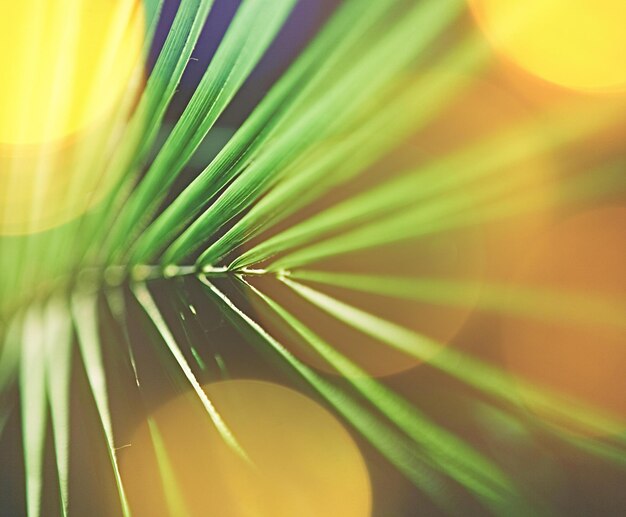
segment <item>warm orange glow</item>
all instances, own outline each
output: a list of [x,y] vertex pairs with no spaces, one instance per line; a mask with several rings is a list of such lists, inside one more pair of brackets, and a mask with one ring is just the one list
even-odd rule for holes
[[95,198],[101,197],[107,182],[102,179],[102,170],[93,165],[103,162],[113,135],[117,134],[134,97],[142,75],[140,60],[145,28],[143,2],[119,0],[24,0],[19,2],[1,2],[0,10],[0,99],[0,233],[9,234],[31,233],[58,225],[84,212]]
[[206,415],[190,397],[181,397],[165,405],[153,415],[171,468],[169,482],[161,480],[151,443],[149,427],[144,422],[137,431],[131,446],[121,451],[120,458],[132,509],[136,515],[174,515],[236,517],[252,516],[263,517],[323,516],[332,517],[367,517],[371,510],[371,494],[368,473],[360,453],[349,434],[330,413],[308,398],[282,386],[254,380],[233,380],[209,385],[204,389],[254,465],[248,464],[226,446]]
[[[626,366],[626,332],[623,325],[590,322],[602,319],[607,314],[586,314],[584,318],[573,321],[544,321],[527,318],[510,319],[505,324],[504,343],[507,362],[514,373],[621,418],[626,414],[626,378],[623,371]],[[590,297],[600,297],[607,300],[610,307],[623,310],[626,315],[626,269],[626,242],[623,237],[626,224],[626,208],[603,208],[593,210],[574,217],[558,225],[538,243],[519,279],[521,285],[553,289],[563,293],[567,304],[568,292]],[[551,415],[541,412],[539,416],[556,424]],[[570,303],[577,304],[572,295]],[[516,296],[513,288],[511,296]]]
[[620,90],[626,88],[626,32],[624,28],[626,17],[626,3],[622,0],[468,0],[481,27],[495,48],[518,66],[539,77],[553,83],[576,90],[597,91]]

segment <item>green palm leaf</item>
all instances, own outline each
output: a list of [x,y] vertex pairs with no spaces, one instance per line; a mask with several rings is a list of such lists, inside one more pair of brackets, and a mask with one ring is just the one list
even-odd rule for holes
[[[270,353],[267,363],[342,419],[373,460],[389,462],[438,513],[464,515],[467,507],[499,515],[552,514],[553,504],[520,479],[504,459],[451,421],[489,413],[479,424],[534,433],[622,473],[626,460],[623,418],[506,370],[494,358],[453,346],[390,315],[383,306],[474,310],[497,317],[515,317],[557,325],[590,325],[622,332],[625,320],[622,299],[473,278],[444,278],[419,271],[420,263],[406,248],[418,249],[428,239],[482,231],[504,221],[605,203],[607,198],[624,201],[623,148],[558,176],[552,198],[539,197],[532,173],[514,167],[532,158],[572,154],[624,119],[616,104],[570,99],[519,120],[438,155],[394,161],[418,137],[425,134],[489,66],[494,55],[485,39],[468,28],[467,8],[462,0],[343,0],[237,128],[224,125],[285,30],[299,15],[300,0],[243,0],[232,8],[234,15],[201,77],[187,98],[183,95],[195,52],[202,53],[203,33],[229,2],[148,0],[121,3],[120,17],[141,11],[145,21],[142,60],[132,75],[136,85],[154,60],[139,96],[130,85],[113,113],[110,131],[72,154],[72,166],[103,177],[86,193],[85,178],[74,177],[61,196],[71,205],[88,207],[44,230],[0,235],[0,451],[20,445],[24,483],[7,504],[10,513],[77,515],[81,510],[81,444],[80,422],[92,421],[107,467],[95,473],[103,499],[115,494],[111,507],[125,515],[137,514],[122,462],[135,421],[146,419],[166,515],[194,515],[168,442],[152,411],[176,393],[190,391],[221,439],[253,471],[258,465],[202,385],[232,377],[231,356],[214,337],[227,328],[241,338],[247,352]],[[390,378],[376,378],[354,357],[341,351],[345,335],[425,364],[411,373],[411,380],[440,374],[442,388],[462,395],[461,409],[447,421]],[[41,166],[29,198],[33,222],[42,214],[56,180],[46,167],[46,146],[34,149]],[[0,203],[20,193],[15,168],[22,153],[9,146],[14,165],[0,172]],[[70,67],[75,20],[66,22],[64,64],[50,81],[59,86]],[[525,411],[529,404],[579,431],[573,434],[558,426],[538,425]],[[58,105],[45,114],[49,125],[64,115]],[[336,293],[362,295],[364,307]],[[371,258],[383,257],[385,266],[372,271]],[[471,412],[474,400],[489,410]],[[109,42],[116,49],[122,40],[119,34]],[[408,275],[401,264],[416,262]],[[219,134],[233,135],[221,146]]]

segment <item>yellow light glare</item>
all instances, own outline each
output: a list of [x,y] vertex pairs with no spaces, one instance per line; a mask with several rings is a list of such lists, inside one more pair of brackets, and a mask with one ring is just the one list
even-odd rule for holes
[[120,451],[121,470],[132,511],[138,515],[172,515],[236,517],[368,517],[371,512],[371,490],[367,469],[359,450],[346,430],[330,413],[313,401],[294,391],[278,385],[254,380],[232,380],[211,384],[205,387],[207,395],[250,460],[245,461],[227,445],[193,396],[183,396],[168,403],[153,414],[151,421],[140,425],[131,441],[132,446]]
[[495,48],[521,68],[545,80],[571,89],[597,92],[602,91],[614,91],[626,88],[626,33],[624,29],[626,18],[626,1],[617,0],[468,0],[479,24]]
[[0,182],[0,234],[23,234],[49,229],[80,215],[105,193],[111,178],[103,178],[103,164],[128,116],[143,78],[140,63],[145,34],[145,13],[141,0],[20,0],[20,2],[0,2]]

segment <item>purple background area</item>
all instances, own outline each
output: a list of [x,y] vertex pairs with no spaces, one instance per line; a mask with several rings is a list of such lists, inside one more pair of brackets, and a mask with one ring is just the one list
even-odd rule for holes
[[[251,110],[263,97],[267,91],[317,32],[341,0],[299,0],[287,22],[270,47],[267,52],[217,124],[228,127],[237,127],[243,122]],[[184,108],[216,51],[237,9],[241,4],[241,0],[216,0],[181,82],[168,113],[168,120],[176,120]],[[180,0],[165,0],[161,17],[148,65],[152,69],[176,13]]]

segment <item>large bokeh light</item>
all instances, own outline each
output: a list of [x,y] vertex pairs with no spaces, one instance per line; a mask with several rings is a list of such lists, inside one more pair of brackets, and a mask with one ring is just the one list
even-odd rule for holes
[[145,18],[143,2],[119,0],[23,0],[0,4],[0,118],[0,234],[23,234],[44,230],[58,225],[84,212],[94,197],[100,197],[107,182],[103,180],[101,163],[106,160],[106,150],[125,121],[124,108],[131,105],[143,74],[140,63],[145,31]]
[[[245,460],[230,448],[211,423],[207,414],[191,399],[183,396],[172,401],[155,412],[149,425],[145,423],[139,427],[129,447],[119,456],[132,509],[135,515],[174,515],[236,517],[254,516],[261,517],[325,516],[330,517],[368,517],[371,511],[371,490],[367,468],[358,448],[344,427],[327,411],[309,398],[280,385],[252,380],[231,380],[207,385],[205,391],[249,459]],[[168,479],[160,479],[159,464],[168,466]]]
[[626,32],[624,28],[626,17],[626,2],[618,0],[468,0],[481,27],[490,41],[498,51],[526,71],[547,81],[572,89],[588,91],[613,91],[626,88]]

